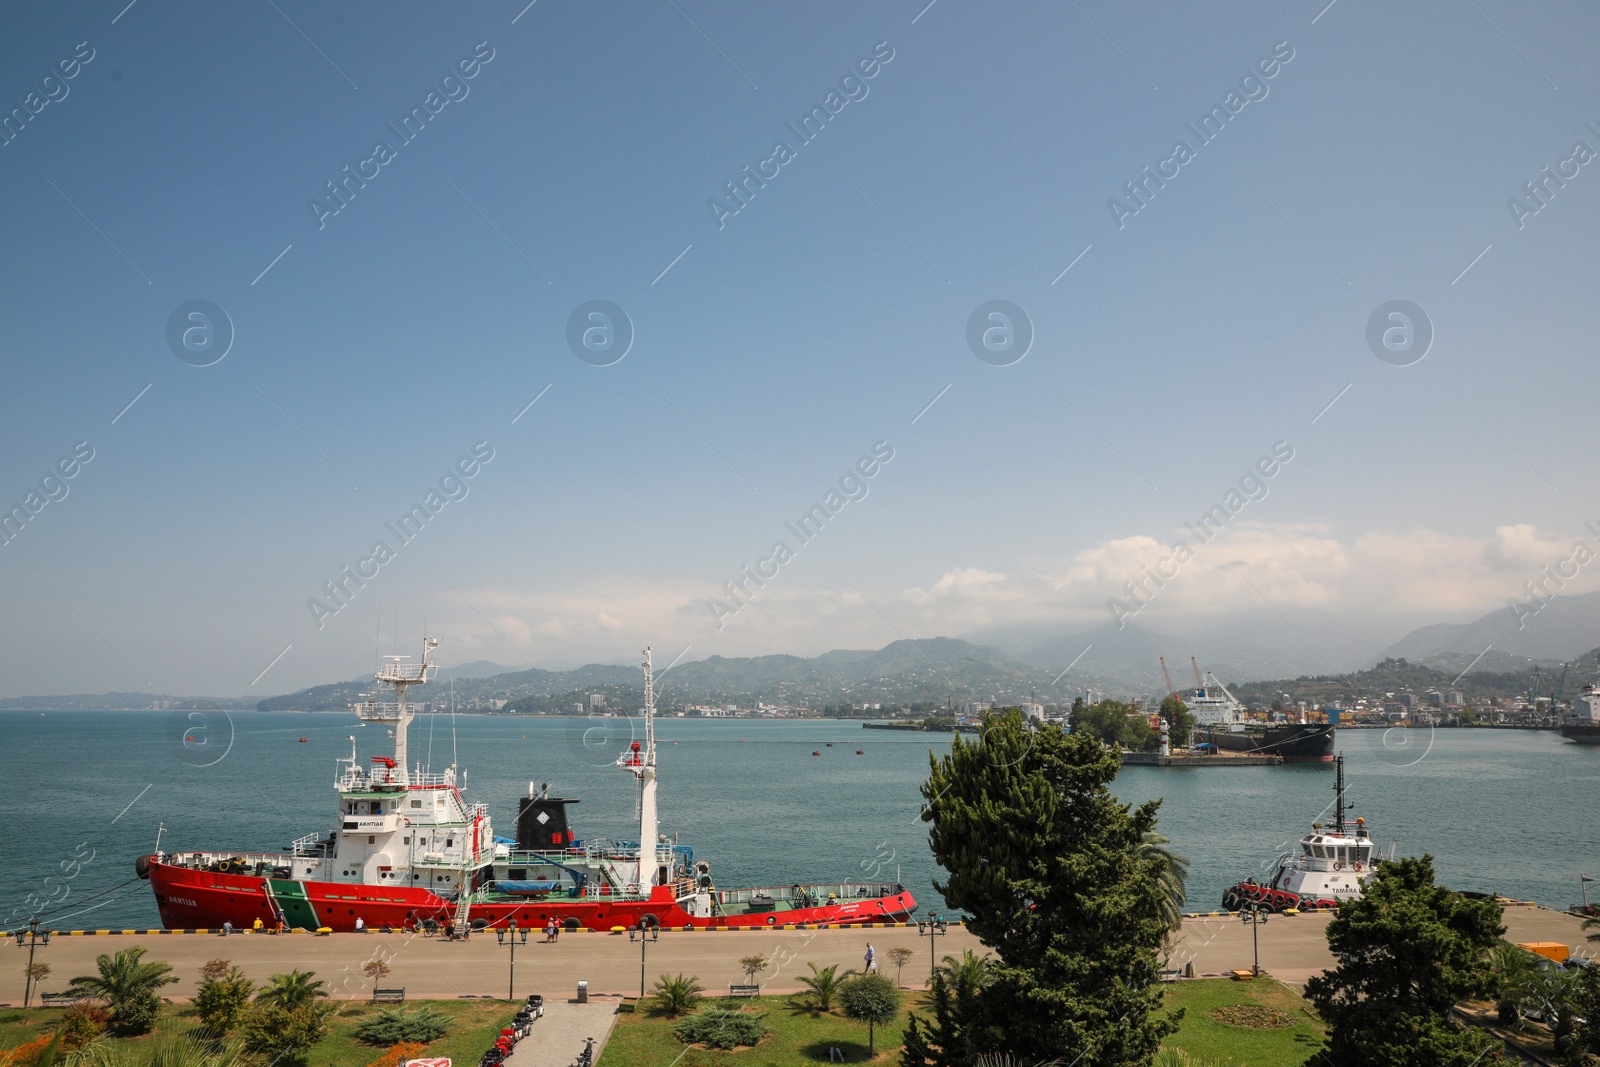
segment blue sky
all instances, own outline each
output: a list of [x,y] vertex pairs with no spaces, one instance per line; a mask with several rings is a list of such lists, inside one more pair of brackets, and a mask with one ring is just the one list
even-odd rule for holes
[[[460,11],[272,1],[223,7],[138,1],[17,8],[0,31],[0,107],[19,110],[0,156],[8,228],[0,258],[6,390],[0,396],[0,506],[18,505],[80,441],[95,453],[0,549],[0,657],[7,694],[125,690],[264,694],[362,673],[376,632],[441,636],[441,658],[553,667],[632,659],[643,642],[672,655],[805,653],[1022,623],[1086,628],[1279,441],[1295,455],[1160,591],[1139,621],[1175,631],[1242,614],[1292,618],[1310,634],[1359,627],[1378,647],[1421,619],[1466,618],[1503,605],[1600,517],[1585,394],[1593,374],[1600,161],[1583,165],[1520,227],[1507,201],[1583,143],[1600,152],[1600,13],[1585,5],[1229,3],[1192,11],[1145,3],[804,5],[507,3]],[[756,562],[880,440],[894,457],[719,630],[707,603]],[[635,338],[620,362],[594,367],[567,347],[567,318],[592,299],[622,307]],[[1395,367],[1368,350],[1367,319],[1392,299],[1419,305],[1435,332],[1424,359]],[[967,347],[968,317],[995,298],[1020,306],[1035,335],[1024,359],[995,367]],[[196,299],[222,308],[236,336],[220,362],[193,367],[168,346],[168,318]],[[404,546],[385,530],[481,441],[494,457]],[[707,203],[782,140],[794,157],[722,227]],[[1108,201],[1184,139],[1195,155],[1121,227]],[[320,219],[307,204],[384,140],[395,153],[337,214]],[[1287,56],[1208,145],[1188,131],[1275,50]],[[331,615],[307,605],[381,539],[395,556]],[[805,145],[787,126],[846,90],[856,95]],[[433,93],[438,111],[408,144],[387,128]],[[841,79],[875,51],[893,57],[841,90]],[[471,79],[442,81],[478,51]]]

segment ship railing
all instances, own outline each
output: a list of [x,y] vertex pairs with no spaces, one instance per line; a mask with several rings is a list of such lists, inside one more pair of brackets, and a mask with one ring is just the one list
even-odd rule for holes
[[434,665],[430,663],[415,663],[391,662],[384,665],[376,674],[377,680],[384,682],[407,681],[427,681],[426,672],[431,669]]
[[290,846],[291,854],[296,857],[326,857],[328,842],[316,833],[309,833],[293,841]]
[[359,720],[373,722],[391,722],[398,721],[400,714],[398,702],[365,701],[349,704],[350,709],[354,711]]
[[292,857],[274,853],[242,852],[177,852],[168,854],[166,861],[169,866],[178,866],[194,869],[202,869],[222,860],[241,860],[248,865],[289,866]]
[[725,905],[749,904],[757,897],[786,901],[805,900],[814,905],[824,904],[831,898],[838,902],[878,899],[903,893],[904,885],[887,883],[840,883],[836,884],[811,884],[765,887],[718,891],[717,896],[718,902]]
[[[636,842],[604,839],[583,841],[583,853],[590,858],[607,860],[622,859],[634,860],[639,856],[639,846]],[[656,849],[656,865],[676,865],[674,846],[669,843],[659,843]]]
[[365,769],[346,770],[336,778],[335,785],[338,790],[348,792],[382,788],[393,789],[409,786],[415,788],[434,788],[455,786],[456,780],[454,772],[447,770],[441,773],[409,773],[396,766],[391,774],[385,771],[369,772]]

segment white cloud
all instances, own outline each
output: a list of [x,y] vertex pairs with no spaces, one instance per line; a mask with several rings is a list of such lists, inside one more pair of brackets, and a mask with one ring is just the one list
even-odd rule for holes
[[[630,662],[636,649],[651,643],[664,663],[689,644],[691,660],[710,655],[814,654],[834,648],[877,648],[899,638],[956,635],[996,625],[1054,621],[1093,627],[1113,620],[1106,601],[1116,598],[1133,607],[1127,583],[1149,604],[1150,618],[1176,616],[1193,619],[1275,609],[1291,617],[1328,613],[1350,617],[1469,617],[1521,596],[1521,583],[1570,551],[1570,542],[1546,536],[1529,524],[1503,526],[1477,539],[1424,529],[1375,530],[1344,540],[1320,525],[1237,522],[1207,544],[1189,543],[1194,555],[1158,587],[1152,575],[1163,565],[1173,573],[1173,543],[1147,533],[1096,543],[1062,559],[999,570],[974,565],[951,568],[918,585],[888,588],[858,580],[859,588],[806,588],[785,572],[716,625],[706,598],[735,606],[724,590],[708,581],[648,579],[615,574],[583,588],[533,593],[488,589],[463,591],[495,623],[493,628],[455,599],[455,652],[465,659],[482,657],[514,663],[507,642],[541,668],[594,661]],[[1600,584],[1586,575],[1562,591],[1579,593]]]

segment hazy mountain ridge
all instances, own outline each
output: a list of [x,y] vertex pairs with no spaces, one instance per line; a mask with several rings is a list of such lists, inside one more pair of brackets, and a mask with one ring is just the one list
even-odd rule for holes
[[[1344,674],[1321,651],[1349,660],[1358,638],[1335,631],[1340,647],[1318,630],[1317,642],[1277,623],[1280,648],[1259,641],[1263,625],[1224,620],[1202,637],[1181,637],[1129,625],[1064,631],[1037,624],[993,629],[964,637],[896,641],[878,650],[833,650],[811,658],[782,654],[748,657],[715,656],[657,670],[663,704],[786,702],[813,707],[844,703],[902,704],[989,701],[1012,704],[1035,696],[1046,703],[1068,702],[1087,687],[1116,696],[1149,696],[1165,692],[1159,657],[1164,655],[1177,689],[1193,684],[1189,655],[1232,687],[1264,692],[1359,676],[1393,659],[1434,672],[1408,681],[1374,675],[1369,686],[1408,684],[1508,694],[1533,685],[1547,691],[1556,683],[1562,662],[1580,661],[1568,679],[1568,693],[1589,680],[1600,638],[1600,592],[1524,604],[1524,615],[1500,608],[1468,623],[1436,623],[1415,628],[1375,657],[1361,658]],[[512,710],[569,711],[595,691],[624,706],[640,699],[640,671],[632,664],[589,664],[569,671],[515,670],[481,660],[441,669],[433,683],[412,696],[448,707],[452,685],[457,706],[473,710],[492,700],[506,700]],[[0,698],[0,710],[143,709],[165,702],[170,708],[336,711],[375,689],[371,674],[260,700],[156,695],[139,692]]]
[[[1083,683],[1014,659],[998,649],[952,638],[897,641],[879,650],[834,650],[812,658],[784,655],[739,658],[715,656],[659,671],[657,681],[663,704],[762,702],[814,706],[843,703],[905,704],[984,701],[1019,702],[1035,694],[1048,701],[1070,699]],[[592,664],[569,671],[526,670],[481,678],[457,678],[453,686],[458,707],[500,698],[509,702],[506,711],[570,711],[591,692],[606,695],[610,706],[636,699],[643,683],[638,667]],[[373,687],[370,677],[311,688],[259,701],[259,710],[338,710]],[[450,699],[436,682],[412,696],[442,705]]]
[[1503,654],[1544,661],[1566,661],[1600,646],[1600,592],[1556,597],[1542,603],[1535,600],[1517,601],[1515,612],[1510,606],[1490,612],[1473,621],[1461,624],[1443,623],[1419,627],[1384,650],[1383,656],[1417,661],[1447,654],[1476,655],[1486,649]]

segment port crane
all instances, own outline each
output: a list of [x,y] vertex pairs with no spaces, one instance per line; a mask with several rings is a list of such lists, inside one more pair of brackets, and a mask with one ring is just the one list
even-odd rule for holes
[[1173,684],[1167,667],[1164,660],[1164,656],[1158,656],[1169,697],[1173,699],[1180,699],[1178,693]]

